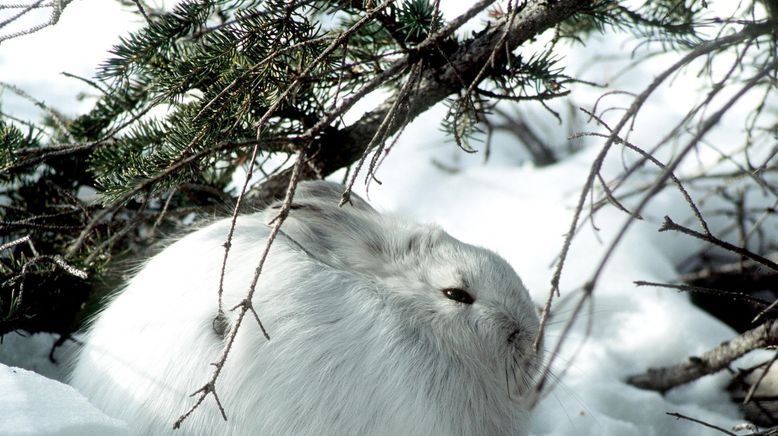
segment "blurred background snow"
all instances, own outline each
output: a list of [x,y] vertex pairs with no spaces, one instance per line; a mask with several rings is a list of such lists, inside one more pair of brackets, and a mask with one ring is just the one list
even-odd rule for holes
[[[539,405],[531,432],[535,435],[639,435],[720,434],[716,431],[667,416],[665,412],[677,412],[728,428],[743,420],[724,390],[727,380],[725,373],[707,377],[664,395],[627,386],[624,379],[651,366],[673,364],[692,353],[702,352],[735,335],[734,331],[690,304],[686,295],[669,290],[634,286],[633,280],[668,282],[678,276],[674,264],[695,252],[699,245],[691,239],[657,232],[661,216],[669,213],[680,219],[690,215],[680,195],[668,190],[653,200],[644,221],[636,223],[606,269],[587,317],[592,320],[592,332],[584,343],[586,320],[578,321],[557,365],[558,376],[570,364],[555,389]],[[405,214],[421,221],[436,222],[459,239],[496,250],[514,266],[538,304],[545,301],[552,273],[551,264],[559,252],[577,197],[598,147],[578,139],[574,144],[585,148],[554,165],[539,169],[528,163],[523,149],[508,134],[495,136],[490,160],[485,164],[483,153],[465,154],[437,128],[445,109],[438,106],[419,117],[405,132],[376,175],[383,184],[372,183],[367,193],[361,178],[355,189],[381,210]],[[141,18],[109,0],[76,0],[64,11],[58,25],[0,44],[0,81],[12,84],[68,115],[88,111],[92,100],[76,98],[95,93],[87,83],[60,74],[64,71],[89,79],[119,36],[142,25]],[[99,414],[65,386],[0,364],[0,434],[116,434],[122,426]],[[625,40],[606,36],[595,39],[585,46],[560,46],[560,56],[572,75],[626,91],[639,92],[673,57],[659,56],[621,75],[631,48]],[[562,281],[563,296],[547,336],[546,347],[553,347],[578,289],[590,276],[608,242],[626,217],[618,211],[606,209],[596,216],[599,233],[587,224],[574,242]],[[700,97],[701,82],[692,74],[681,74],[649,101],[631,134],[632,141],[650,148],[683,114]],[[47,360],[52,337],[38,334],[30,339],[8,334],[0,346],[0,363],[32,369],[48,377],[61,380],[66,369]],[[592,124],[560,125],[542,107],[527,104],[520,108],[551,144],[566,144],[570,130],[596,130]],[[7,91],[1,95],[2,112],[24,119],[38,120],[42,114],[33,104]],[[588,110],[606,89],[575,87],[571,99]],[[716,139],[737,141],[742,123],[735,115],[716,131]],[[443,1],[445,15],[452,18],[470,5],[467,1]],[[613,174],[622,168],[618,152],[605,168]],[[627,96],[610,96],[607,104],[618,105],[628,100]],[[46,22],[48,13],[29,16],[31,21]],[[551,105],[566,117],[568,108],[557,102]],[[74,347],[57,351],[65,361]],[[592,63],[594,57],[618,59],[604,63]],[[684,170],[693,172],[704,156]]]

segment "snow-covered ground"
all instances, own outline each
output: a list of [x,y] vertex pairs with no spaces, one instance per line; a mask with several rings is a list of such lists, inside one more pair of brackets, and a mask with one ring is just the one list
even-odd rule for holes
[[[670,417],[665,412],[678,412],[728,429],[744,420],[725,392],[726,374],[711,375],[662,395],[628,386],[623,379],[652,366],[674,364],[692,353],[700,353],[735,335],[734,331],[690,304],[686,295],[669,290],[634,286],[634,280],[669,282],[678,275],[674,265],[699,247],[692,239],[656,231],[665,213],[679,222],[690,215],[680,195],[668,189],[652,202],[643,221],[635,223],[601,276],[591,308],[574,327],[555,369],[559,374],[569,365],[557,387],[542,400],[534,416],[532,435],[719,435],[715,430]],[[354,188],[380,210],[396,212],[427,222],[436,222],[460,240],[494,249],[513,265],[539,305],[545,301],[553,271],[551,264],[559,252],[583,181],[598,150],[595,143],[557,164],[541,169],[522,163],[522,151],[508,136],[497,136],[491,161],[484,165],[482,154],[466,155],[434,128],[444,111],[438,106],[414,121],[377,174],[383,185],[373,183],[366,194],[361,182]],[[11,82],[68,113],[83,110],[85,106],[72,106],[73,96],[88,89],[81,83],[69,78],[66,86],[55,73],[64,70],[87,76],[104,57],[103,53],[123,30],[137,25],[112,2],[101,0],[76,0],[56,27],[0,45],[0,81]],[[47,361],[51,336],[38,335],[28,339],[8,334],[0,348],[0,434],[121,434],[121,424],[102,416],[70,387],[10,366],[28,367],[48,377],[62,380],[64,369]],[[582,284],[589,278],[614,233],[627,217],[622,212],[606,208],[596,216],[597,233],[588,223],[574,241],[562,279],[562,296],[547,334],[547,349],[553,346]],[[695,95],[694,77],[677,77],[673,90],[664,89],[646,108],[631,137],[635,143],[653,145],[657,131],[665,132]],[[589,72],[592,79],[637,92],[662,64],[661,58],[631,73],[631,80],[612,80],[619,66]],[[586,48],[571,49],[565,60],[574,69],[584,67],[592,49],[603,55],[624,50],[622,46],[603,40]],[[532,113],[552,143],[563,143],[568,132],[539,110]],[[3,111],[31,118],[37,116],[28,104],[4,93]],[[582,90],[575,100],[587,108],[602,90]],[[98,9],[102,15],[86,33],[75,30]],[[621,156],[617,152],[603,172],[613,175],[621,169]],[[586,317],[592,317],[592,330],[585,340]],[[454,167],[456,171],[444,171],[433,159]],[[47,59],[33,63],[19,64],[21,59]],[[53,56],[67,48],[68,56]]]
[[85,436],[122,435],[127,434],[126,425],[122,422],[108,417],[92,405],[72,387],[44,377],[28,370],[0,365],[0,386],[2,393],[0,400],[0,434],[7,436],[26,436],[59,435]]

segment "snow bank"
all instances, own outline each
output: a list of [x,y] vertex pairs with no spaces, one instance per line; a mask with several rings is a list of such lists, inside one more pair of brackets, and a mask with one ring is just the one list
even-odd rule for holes
[[73,388],[30,371],[0,364],[0,419],[0,434],[7,436],[39,435],[56,436],[122,435],[127,433],[124,423],[108,417],[93,406]]

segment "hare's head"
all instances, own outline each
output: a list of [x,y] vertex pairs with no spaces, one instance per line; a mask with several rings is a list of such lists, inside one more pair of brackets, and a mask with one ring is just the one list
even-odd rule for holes
[[386,245],[393,247],[393,252],[386,257],[389,271],[380,279],[391,292],[389,297],[406,316],[407,322],[417,328],[434,353],[440,353],[462,369],[463,377],[473,377],[501,384],[512,399],[520,398],[530,386],[538,364],[538,357],[533,349],[533,342],[538,331],[538,320],[534,306],[522,282],[508,263],[493,252],[460,242],[440,229],[432,227],[419,227],[409,233],[390,235]]
[[352,202],[338,207],[342,186],[326,182],[308,182],[300,185],[288,219],[282,228],[285,235],[312,257],[332,267],[367,277],[381,290],[386,309],[398,323],[393,334],[405,335],[435,362],[446,361],[459,371],[454,375],[499,384],[511,399],[518,399],[529,388],[540,358],[532,347],[538,331],[538,319],[535,308],[522,282],[510,265],[498,255],[488,250],[461,242],[437,227],[413,223],[394,217],[377,214],[364,200],[352,195]]

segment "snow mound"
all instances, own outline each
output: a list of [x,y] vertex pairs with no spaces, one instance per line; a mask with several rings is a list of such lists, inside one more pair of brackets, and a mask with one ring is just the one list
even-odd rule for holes
[[30,371],[0,364],[0,434],[6,436],[43,435],[59,436],[120,435],[128,434],[124,423],[108,417],[93,406],[73,388]]

